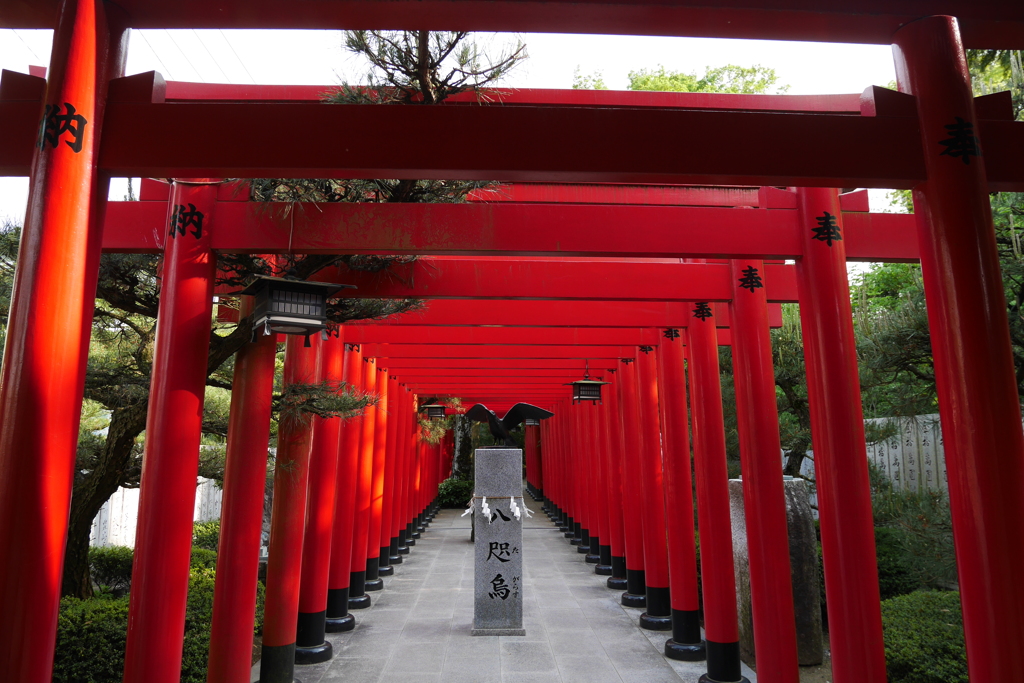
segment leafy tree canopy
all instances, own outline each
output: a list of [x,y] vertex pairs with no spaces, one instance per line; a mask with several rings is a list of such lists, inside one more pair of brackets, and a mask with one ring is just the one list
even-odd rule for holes
[[629,89],[637,91],[668,91],[718,93],[767,94],[774,88],[773,94],[783,94],[789,90],[789,85],[778,85],[778,78],[774,69],[757,65],[746,67],[730,64],[719,67],[706,67],[704,74],[699,77],[696,72],[668,71],[663,65],[653,69],[642,69],[629,72]]

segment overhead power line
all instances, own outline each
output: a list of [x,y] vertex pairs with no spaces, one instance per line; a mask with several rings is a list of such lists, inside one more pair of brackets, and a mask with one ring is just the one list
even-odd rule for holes
[[205,83],[206,81],[196,67],[192,63],[185,51],[182,49],[168,29],[163,29],[177,49],[182,55],[186,61],[196,74],[200,81]]
[[171,80],[176,80],[168,68],[150,42],[142,30],[139,29],[134,32],[140,35],[158,61],[167,77]]
[[243,69],[249,77],[253,84],[257,84],[257,81],[253,78],[251,74],[248,70],[244,62],[240,58],[235,50],[233,46],[222,29],[218,29],[225,41],[228,45],[232,52]]
[[226,73],[210,50],[196,30],[192,28],[192,31],[216,66],[220,71],[229,84],[232,82],[230,78]]
[[39,64],[44,66],[48,64],[48,62],[39,57],[35,52],[31,46],[18,31],[17,29],[12,29],[14,33],[21,41],[26,47]]

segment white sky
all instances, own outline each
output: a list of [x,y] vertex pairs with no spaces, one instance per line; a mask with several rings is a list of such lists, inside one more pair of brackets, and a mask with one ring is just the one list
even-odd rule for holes
[[[586,74],[601,72],[609,89],[626,89],[629,71],[664,65],[668,70],[703,73],[706,66],[758,64],[776,69],[780,84],[789,84],[789,94],[821,94],[861,92],[870,85],[886,85],[896,79],[889,46],[737,40],[538,34],[519,35],[526,44],[530,58],[502,84],[507,87],[570,88],[575,68]],[[167,80],[243,83],[335,85],[344,81],[359,82],[364,69],[343,51],[341,31],[292,31],[140,30],[132,32],[127,69],[128,74],[159,70]],[[48,65],[52,31],[0,29],[0,68],[28,73],[28,65]],[[27,200],[27,178],[0,178],[0,219],[22,220]],[[505,34],[486,34],[480,37],[481,44],[506,45],[516,38]],[[110,196],[121,199],[126,182],[115,180]],[[882,207],[884,191],[872,192],[872,204]]]

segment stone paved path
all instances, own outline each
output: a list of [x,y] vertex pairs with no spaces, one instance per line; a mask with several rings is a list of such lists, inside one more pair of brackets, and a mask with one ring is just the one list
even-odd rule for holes
[[[684,663],[666,659],[661,653],[669,633],[645,631],[636,625],[642,610],[622,607],[618,601],[620,593],[605,588],[605,577],[598,576],[532,501],[527,503],[537,514],[524,525],[524,607],[525,637],[471,637],[473,613],[473,547],[469,540],[469,517],[460,517],[460,511],[442,510],[392,577],[386,577],[384,590],[371,594],[373,604],[369,609],[353,611],[358,625],[349,633],[327,635],[334,647],[335,658],[324,664],[296,667],[296,677],[303,683],[373,683],[384,680],[408,683],[694,683],[706,670],[703,663]],[[743,674],[756,683],[755,675],[744,665]],[[253,681],[258,677],[258,664],[253,668]]]

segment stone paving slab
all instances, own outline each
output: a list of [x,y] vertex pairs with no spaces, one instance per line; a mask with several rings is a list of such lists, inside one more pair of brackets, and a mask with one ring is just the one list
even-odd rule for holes
[[[303,683],[374,683],[401,679],[402,683],[658,683],[695,683],[706,670],[704,663],[677,662],[663,657],[663,647],[669,633],[639,629],[640,610],[620,606],[619,592],[605,589],[604,580],[550,523],[534,501],[526,501],[535,514],[523,527],[524,609],[525,636],[472,636],[474,545],[469,541],[470,521],[457,510],[442,510],[391,577],[384,577],[384,590],[371,594],[372,607],[355,611],[356,625],[351,633],[327,634],[336,654],[331,661],[316,665],[296,667],[295,677]],[[755,674],[744,665],[742,674],[755,683]],[[258,679],[259,663],[253,667],[251,682]]]

